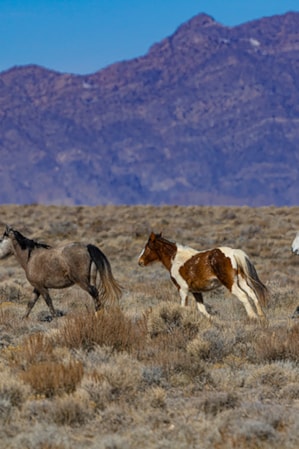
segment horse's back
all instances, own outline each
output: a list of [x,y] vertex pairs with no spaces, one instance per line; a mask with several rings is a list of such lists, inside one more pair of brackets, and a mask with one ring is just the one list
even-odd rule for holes
[[225,256],[226,257],[230,259],[233,268],[237,270],[238,262],[239,261],[245,262],[246,259],[249,260],[249,258],[247,254],[242,250],[229,247],[219,247],[215,249],[217,249],[221,251]]
[[87,249],[87,245],[83,243],[77,242],[73,242],[63,246],[57,248],[57,252],[60,253],[62,261],[72,270],[79,270],[79,269],[83,270],[84,268],[89,269],[90,261],[90,257]]

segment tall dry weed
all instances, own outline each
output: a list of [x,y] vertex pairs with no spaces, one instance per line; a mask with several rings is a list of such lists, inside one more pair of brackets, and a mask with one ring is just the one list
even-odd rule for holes
[[35,394],[47,397],[47,398],[52,397],[66,393],[71,393],[75,391],[78,384],[80,384],[83,374],[83,366],[81,362],[75,361],[71,361],[67,364],[64,364],[56,362],[42,362],[31,365],[25,371],[20,373],[20,378],[26,383],[30,385]]
[[130,352],[134,350],[138,350],[138,347],[143,344],[146,337],[146,329],[143,317],[139,320],[135,321],[125,316],[123,312],[118,308],[110,308],[106,311],[102,311],[96,315],[92,313],[86,313],[67,319],[65,323],[54,338],[55,344],[61,345],[62,344],[70,349],[84,349],[88,351],[98,345],[111,347],[114,351],[125,351]]
[[28,365],[36,364],[49,361],[54,359],[53,344],[47,336],[44,333],[38,332],[25,337],[18,351],[15,352],[15,362],[23,369],[27,369]]
[[270,327],[262,332],[262,333],[256,341],[254,346],[258,358],[260,362],[266,362],[278,360],[290,360],[298,362],[299,360],[299,322],[289,327],[278,327],[276,328]]

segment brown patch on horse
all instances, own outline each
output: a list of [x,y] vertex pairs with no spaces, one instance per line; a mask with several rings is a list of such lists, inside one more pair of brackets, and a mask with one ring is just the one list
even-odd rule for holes
[[196,292],[204,291],[208,291],[215,288],[220,284],[217,279],[218,277],[211,265],[210,260],[211,251],[199,252],[201,253],[196,254],[186,261],[179,270],[179,273],[182,277],[187,283],[191,291]]
[[232,266],[231,259],[224,254],[220,249],[216,248],[210,252],[210,263],[217,277],[224,286],[231,292],[236,272],[236,271]]

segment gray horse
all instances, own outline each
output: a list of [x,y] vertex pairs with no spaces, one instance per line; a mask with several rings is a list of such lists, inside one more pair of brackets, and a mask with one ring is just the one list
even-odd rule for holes
[[[121,287],[113,276],[110,264],[107,258],[101,250],[92,244],[86,244],[75,242],[70,243],[62,246],[54,247],[27,238],[10,226],[7,225],[0,244],[0,258],[3,258],[12,253],[13,253],[25,272],[27,279],[34,288],[32,301],[28,301],[26,315],[23,317],[27,318],[41,294],[50,310],[52,317],[59,315],[53,306],[52,300],[49,294],[49,289],[62,289],[77,284],[84,290],[90,294],[93,299],[96,311],[100,310],[107,299],[113,302],[118,301],[121,295]],[[98,272],[101,280],[99,290],[96,285],[96,280]]]

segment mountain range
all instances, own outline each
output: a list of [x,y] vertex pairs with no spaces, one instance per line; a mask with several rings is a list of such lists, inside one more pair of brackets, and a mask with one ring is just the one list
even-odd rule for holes
[[116,63],[93,74],[79,75],[60,73],[35,65],[19,66],[0,73],[0,203],[29,204],[33,203],[71,205],[123,204],[236,205],[261,206],[266,205],[287,206],[299,204],[299,13],[291,12],[284,15],[264,18],[234,27],[224,26],[205,14],[199,14],[180,26],[172,35],[153,45],[145,55],[131,60]]

